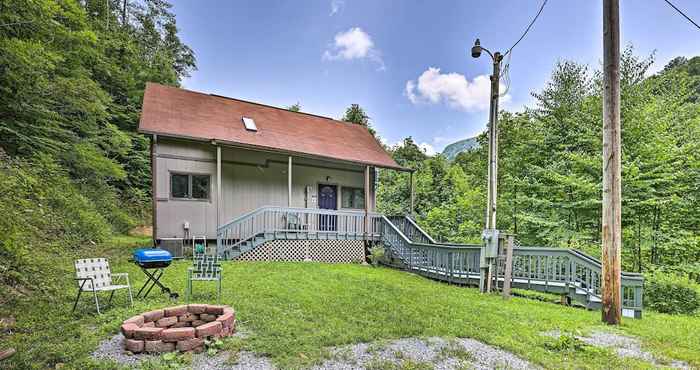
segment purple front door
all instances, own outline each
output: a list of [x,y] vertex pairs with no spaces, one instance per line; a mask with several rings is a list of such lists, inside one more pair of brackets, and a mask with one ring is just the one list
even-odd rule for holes
[[[319,184],[318,191],[318,205],[320,209],[337,210],[337,186],[333,185]],[[333,215],[319,215],[319,231],[337,231],[337,216]]]

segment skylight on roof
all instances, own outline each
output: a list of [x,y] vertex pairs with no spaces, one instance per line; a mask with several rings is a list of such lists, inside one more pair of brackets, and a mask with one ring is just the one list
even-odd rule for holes
[[250,131],[257,131],[257,127],[254,120],[252,118],[246,117],[242,117],[242,120],[244,124],[246,129]]

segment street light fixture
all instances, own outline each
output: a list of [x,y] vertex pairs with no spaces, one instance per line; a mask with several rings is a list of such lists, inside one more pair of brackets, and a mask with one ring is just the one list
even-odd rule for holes
[[501,63],[503,57],[500,52],[493,53],[480,45],[480,39],[476,39],[474,45],[471,49],[471,56],[474,58],[479,58],[484,50],[490,56],[493,62],[493,72],[490,77],[491,83],[490,102],[489,125],[488,129],[489,143],[488,177],[487,194],[487,202],[485,226],[482,236],[484,245],[480,254],[480,290],[488,293],[491,289],[491,283],[493,270],[493,262],[498,254],[499,232],[496,228],[497,174],[498,176],[498,110],[499,86]]

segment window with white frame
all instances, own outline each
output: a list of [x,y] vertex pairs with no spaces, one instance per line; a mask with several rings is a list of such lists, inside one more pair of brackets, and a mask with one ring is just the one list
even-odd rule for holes
[[342,187],[341,194],[341,204],[342,208],[359,209],[364,209],[365,205],[365,196],[363,188]]

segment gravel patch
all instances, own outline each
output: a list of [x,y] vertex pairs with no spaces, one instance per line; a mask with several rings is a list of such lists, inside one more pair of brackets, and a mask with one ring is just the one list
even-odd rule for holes
[[[692,369],[689,365],[682,361],[673,360],[669,363],[665,361],[659,361],[653,354],[642,349],[641,342],[635,338],[614,333],[601,331],[595,331],[587,336],[574,336],[578,339],[585,343],[596,347],[613,349],[619,357],[633,358],[648,362],[654,366],[663,367],[669,367],[677,369]],[[558,339],[562,334],[559,330],[547,332],[541,334]]]
[[490,369],[497,368],[520,369],[533,369],[537,368],[528,362],[510,353],[472,339],[460,338],[449,340],[441,338],[434,337],[425,339],[407,338],[389,342],[363,343],[331,349],[332,358],[313,369],[318,370],[343,370],[376,368],[391,364],[397,365],[429,363],[435,370],[450,369]]
[[238,357],[235,362],[229,360],[229,353],[223,352],[215,356],[208,356],[204,353],[193,356],[192,369],[217,370],[271,370],[275,368],[270,361],[266,358],[258,356],[251,352],[245,351],[238,352]]
[[[408,338],[391,341],[383,341],[330,348],[331,358],[313,369],[320,370],[350,370],[383,367],[387,365],[428,364],[436,370],[451,369],[491,369],[496,368],[519,369],[534,369],[538,368],[510,353],[472,339],[463,338],[447,339],[434,337],[425,339]],[[223,351],[214,356],[208,356],[205,352],[192,356],[192,369],[215,370],[231,369],[236,370],[274,370],[274,366],[268,358],[259,356],[254,353],[246,351],[240,351],[235,359],[229,359],[230,353]],[[114,361],[125,366],[138,366],[141,361],[156,358],[158,355],[138,354],[131,354],[123,349],[121,343],[125,337],[120,334],[102,342],[92,356],[97,359]]]
[[134,354],[125,350],[122,343],[125,339],[123,335],[120,333],[111,338],[101,342],[96,350],[92,353],[92,357],[99,360],[113,361],[122,365],[129,366],[137,366],[142,361],[148,359],[156,358],[159,356],[146,354]]

